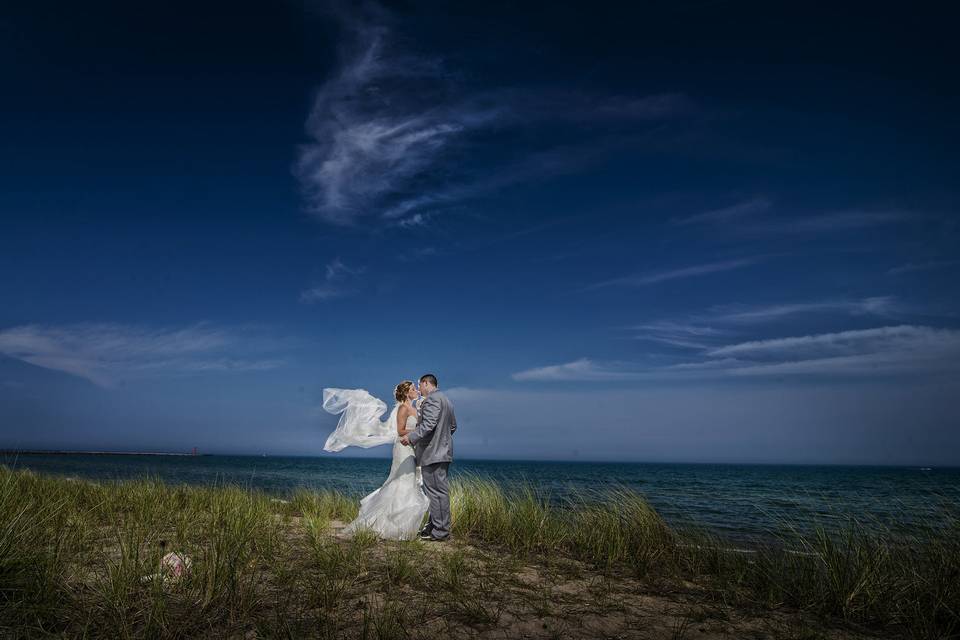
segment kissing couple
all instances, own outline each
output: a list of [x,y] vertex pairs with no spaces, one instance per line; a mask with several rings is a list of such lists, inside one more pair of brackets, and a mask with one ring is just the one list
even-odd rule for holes
[[[338,424],[325,443],[324,450],[335,452],[350,446],[367,448],[393,443],[393,454],[390,472],[384,484],[361,500],[358,517],[343,530],[350,535],[361,529],[372,531],[383,539],[406,540],[419,536],[422,540],[443,541],[449,538],[451,527],[449,489],[447,472],[453,456],[452,436],[458,427],[452,403],[439,389],[436,375],[426,374],[420,377],[418,386],[408,379],[397,385],[394,392],[396,403],[385,422],[380,419],[387,409],[386,404],[363,389],[325,388],[323,392],[323,408],[331,414],[342,414]],[[427,511],[430,517],[421,530],[420,526]]]

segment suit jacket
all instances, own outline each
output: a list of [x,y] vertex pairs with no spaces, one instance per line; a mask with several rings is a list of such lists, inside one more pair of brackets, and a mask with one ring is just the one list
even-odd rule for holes
[[435,390],[423,401],[422,408],[418,413],[418,423],[415,429],[408,434],[409,442],[414,446],[417,463],[422,466],[445,462],[452,462],[453,456],[452,435],[456,430],[457,424],[453,406],[449,399],[440,390]]

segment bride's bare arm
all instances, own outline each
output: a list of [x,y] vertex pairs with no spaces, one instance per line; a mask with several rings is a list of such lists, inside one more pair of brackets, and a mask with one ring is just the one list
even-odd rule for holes
[[399,437],[403,437],[407,435],[408,431],[405,427],[407,421],[407,417],[411,414],[412,409],[406,405],[402,405],[397,413],[397,422],[396,427]]

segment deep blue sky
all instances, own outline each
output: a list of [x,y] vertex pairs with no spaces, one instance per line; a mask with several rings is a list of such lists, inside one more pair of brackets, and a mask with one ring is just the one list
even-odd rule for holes
[[957,46],[953,17],[934,4],[887,9],[875,4],[788,5],[768,2],[560,3],[436,3],[95,3],[24,3],[0,15],[0,111],[0,447],[177,450],[315,455],[336,420],[319,409],[323,387],[363,387],[386,400],[397,381],[434,371],[459,408],[458,454],[465,457],[712,461],[960,464],[960,320],[956,281],[960,272]]

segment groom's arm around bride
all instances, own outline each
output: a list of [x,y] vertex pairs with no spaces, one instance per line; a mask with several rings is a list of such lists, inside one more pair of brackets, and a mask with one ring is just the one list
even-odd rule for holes
[[[407,436],[409,444],[419,449],[428,446],[432,441],[440,422],[441,412],[440,391],[435,391],[423,399],[418,416],[418,421],[416,427]],[[423,464],[422,460],[418,460],[418,464]]]
[[418,465],[423,466],[440,462],[452,462],[452,434],[458,429],[452,405],[445,395],[437,389],[424,399],[422,408],[417,425],[403,440],[404,444],[409,444],[415,447]]
[[425,380],[420,385],[426,392],[416,427],[403,438],[402,443],[415,446],[418,465],[423,466],[441,462],[452,462],[452,434],[458,429],[452,402],[438,389]]

